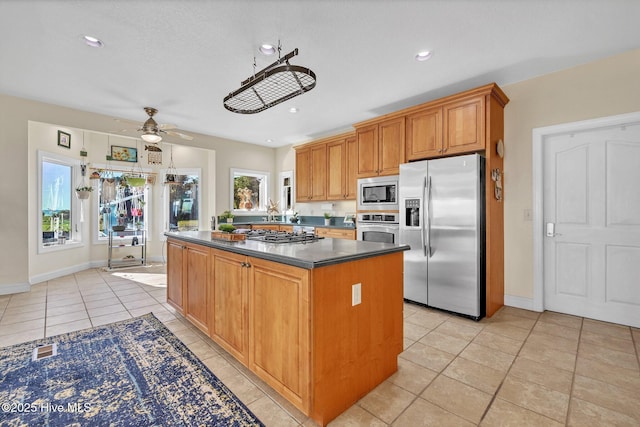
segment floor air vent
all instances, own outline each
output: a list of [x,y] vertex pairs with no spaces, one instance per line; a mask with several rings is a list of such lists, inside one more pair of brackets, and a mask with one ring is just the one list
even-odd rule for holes
[[57,343],[45,345],[44,346],[36,347],[33,351],[32,361],[35,361],[57,355]]

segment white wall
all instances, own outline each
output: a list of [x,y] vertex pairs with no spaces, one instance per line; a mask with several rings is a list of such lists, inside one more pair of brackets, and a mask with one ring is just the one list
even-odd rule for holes
[[509,302],[512,296],[514,301],[526,302],[533,298],[533,222],[524,220],[524,209],[532,209],[532,132],[534,128],[631,112],[640,111],[640,50],[635,50],[598,61],[533,79],[501,87],[511,100],[505,110],[504,206],[505,212],[505,301]]
[[[100,254],[101,248],[97,247],[87,253],[76,251],[67,252],[66,256],[56,254],[40,263],[38,258],[34,259],[32,247],[37,244],[37,236],[29,232],[36,220],[37,211],[35,161],[35,147],[30,147],[29,122],[55,124],[55,137],[43,130],[47,135],[32,144],[44,144],[48,151],[64,150],[65,154],[79,155],[82,128],[97,133],[113,132],[115,122],[112,117],[0,94],[0,196],[4,202],[0,204],[0,232],[4,249],[0,261],[0,294],[28,290],[31,277],[42,278],[51,273],[64,274],[84,268],[107,253]],[[229,169],[233,167],[269,171],[275,177],[275,149],[190,132],[194,137],[194,141],[188,142],[179,141],[179,145],[199,148],[208,152],[207,156],[183,153],[183,159],[198,159],[210,188],[203,188],[206,209],[202,213],[202,219],[208,229],[210,216],[217,214],[229,208]],[[57,146],[57,129],[68,130],[72,135],[72,149],[67,150]],[[174,162],[177,167],[189,167],[193,165],[183,164],[174,151]],[[152,244],[150,256],[160,256],[160,248]],[[90,147],[85,145],[90,155],[102,156],[99,149],[92,151]]]

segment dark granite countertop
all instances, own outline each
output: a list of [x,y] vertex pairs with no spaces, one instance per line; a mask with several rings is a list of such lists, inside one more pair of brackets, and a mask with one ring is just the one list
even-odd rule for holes
[[277,262],[298,267],[309,269],[383,255],[408,250],[409,245],[400,245],[352,240],[326,238],[306,243],[268,243],[252,240],[248,240],[236,242],[229,242],[211,239],[211,231],[184,231],[182,232],[165,232],[167,237],[222,250]]

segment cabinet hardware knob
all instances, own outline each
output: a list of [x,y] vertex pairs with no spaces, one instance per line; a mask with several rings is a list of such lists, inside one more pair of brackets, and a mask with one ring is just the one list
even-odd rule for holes
[[447,150],[447,148],[445,148],[444,147],[443,152],[446,152]]

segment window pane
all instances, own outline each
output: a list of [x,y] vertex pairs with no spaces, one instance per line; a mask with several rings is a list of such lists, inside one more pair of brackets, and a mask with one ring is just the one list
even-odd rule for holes
[[183,231],[190,230],[198,230],[198,221],[199,223],[198,211],[199,204],[198,195],[199,175],[176,175],[175,184],[169,185],[169,226],[170,230],[179,230]]
[[63,244],[65,239],[71,239],[72,223],[71,196],[72,188],[72,167],[52,162],[42,161],[42,168],[42,243],[48,246],[58,244]]
[[123,173],[113,172],[107,177],[100,177],[98,189],[99,200],[98,237],[103,238],[108,237],[108,233],[115,226],[116,228],[121,227],[132,230],[139,229],[145,229],[146,203],[146,185],[145,180],[127,178]]
[[268,196],[267,192],[268,184],[268,175],[265,173],[242,171],[233,171],[233,209],[236,211],[266,211],[266,207]]

